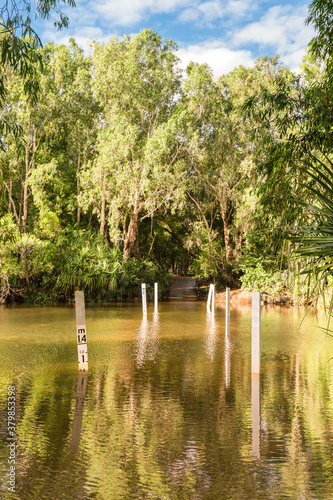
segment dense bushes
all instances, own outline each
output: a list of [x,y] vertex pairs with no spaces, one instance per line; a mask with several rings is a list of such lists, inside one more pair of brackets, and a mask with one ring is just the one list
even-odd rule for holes
[[168,287],[170,276],[170,272],[161,268],[154,263],[147,260],[138,261],[134,257],[123,263],[121,251],[117,247],[112,247],[99,236],[88,231],[78,230],[63,232],[55,242],[51,239],[44,240],[35,235],[21,234],[11,216],[5,216],[0,221],[0,238],[1,242],[0,257],[0,302],[25,301],[35,303],[58,302],[66,302],[72,300],[75,290],[84,290],[87,298],[91,300],[132,300],[141,296],[141,283],[146,282],[148,295],[152,295],[154,282],[159,282],[159,293],[165,293]]

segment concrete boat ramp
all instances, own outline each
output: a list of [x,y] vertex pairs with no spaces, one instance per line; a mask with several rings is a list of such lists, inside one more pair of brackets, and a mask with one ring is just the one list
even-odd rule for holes
[[195,279],[191,277],[174,276],[169,290],[168,297],[169,301],[194,301],[198,300],[197,289],[197,284]]

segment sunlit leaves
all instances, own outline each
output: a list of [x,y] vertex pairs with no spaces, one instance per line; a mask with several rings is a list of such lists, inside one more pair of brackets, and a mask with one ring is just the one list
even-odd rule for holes
[[332,22],[333,4],[332,0],[313,0],[309,6],[309,15],[306,20],[306,24],[312,24],[317,34],[311,41],[309,45],[310,50],[315,56],[323,59],[327,59],[330,65],[333,63],[330,60],[333,54],[333,41]]
[[81,175],[83,191],[80,198],[84,210],[92,206],[99,215],[101,227],[100,231],[104,234],[104,225],[108,224],[110,239],[115,242],[121,238],[124,242],[124,259],[128,260],[137,237],[139,222],[150,216],[170,201],[172,193],[176,193],[179,185],[177,162],[180,158],[179,144],[175,135],[171,138],[170,130],[176,96],[180,83],[174,44],[169,41],[163,43],[160,36],[152,30],[144,30],[137,35],[119,40],[114,36],[107,45],[95,43],[93,56],[94,66],[94,93],[102,108],[102,121],[97,144],[98,156]]

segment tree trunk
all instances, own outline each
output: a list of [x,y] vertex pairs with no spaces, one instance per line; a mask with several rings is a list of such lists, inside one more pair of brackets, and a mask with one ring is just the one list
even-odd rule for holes
[[102,194],[101,215],[100,228],[100,234],[103,235],[104,235],[105,222],[105,194],[106,182],[106,178],[105,173],[103,177]]
[[9,212],[10,214],[12,210],[18,225],[20,225],[20,216],[17,212],[16,207],[14,201],[12,197],[12,179],[10,179],[10,184],[9,188],[5,181],[3,181],[4,186],[6,189],[8,193],[9,201]]
[[232,256],[232,252],[230,240],[230,231],[228,225],[227,210],[225,206],[221,204],[221,213],[223,224],[224,236],[224,240],[226,252],[226,263],[230,263]]
[[80,169],[81,155],[80,142],[79,145],[79,150],[77,164],[77,224],[79,227],[81,216],[81,210],[78,202],[78,198],[80,193]]
[[123,256],[123,260],[126,261],[131,257],[133,248],[138,234],[138,213],[134,212],[131,216],[129,225],[125,236],[125,240]]
[[29,145],[27,145],[26,148],[25,169],[25,178],[23,186],[23,207],[22,226],[22,230],[24,234],[26,231],[27,220],[28,210],[28,178],[30,162]]
[[[77,198],[77,224],[79,227],[81,216],[81,211]],[[80,192],[80,181],[79,174],[78,172],[77,183],[77,197],[79,196]]]
[[[12,199],[12,178],[10,178],[9,189],[8,193],[9,197],[8,209],[9,213],[11,213]],[[13,209],[14,211],[14,206]]]

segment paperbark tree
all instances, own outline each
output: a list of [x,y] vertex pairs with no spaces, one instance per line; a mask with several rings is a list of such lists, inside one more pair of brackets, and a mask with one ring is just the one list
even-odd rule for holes
[[86,172],[82,172],[81,180],[84,191],[81,197],[82,207],[93,206],[100,219],[100,232],[104,234],[107,224],[111,240],[115,242],[124,241],[123,259],[128,260],[131,256],[138,234],[140,222],[171,201],[175,202],[181,194],[181,180],[184,175],[180,160],[183,148],[179,137],[176,123],[171,119],[179,84],[178,60],[175,54],[175,44],[170,41],[163,43],[160,36],[152,30],[143,30],[140,34],[120,40],[114,38],[107,44],[95,44],[93,54],[95,95],[103,107],[102,128],[99,134],[98,149],[99,156]]
[[[32,10],[35,17],[53,21],[55,28],[60,29],[68,26],[69,19],[59,8],[59,0],[40,0],[35,4],[29,0],[22,2],[14,0],[5,0],[0,8],[0,57],[1,63],[0,74],[0,147],[4,149],[4,140],[1,136],[5,135],[10,132],[17,136],[21,130],[20,126],[8,117],[4,117],[2,111],[5,96],[8,90],[7,68],[15,72],[22,80],[25,97],[32,103],[36,103],[40,88],[38,74],[43,65],[41,53],[37,50],[41,45],[40,38],[32,26],[31,14]],[[62,3],[75,7],[75,0],[62,0]]]

